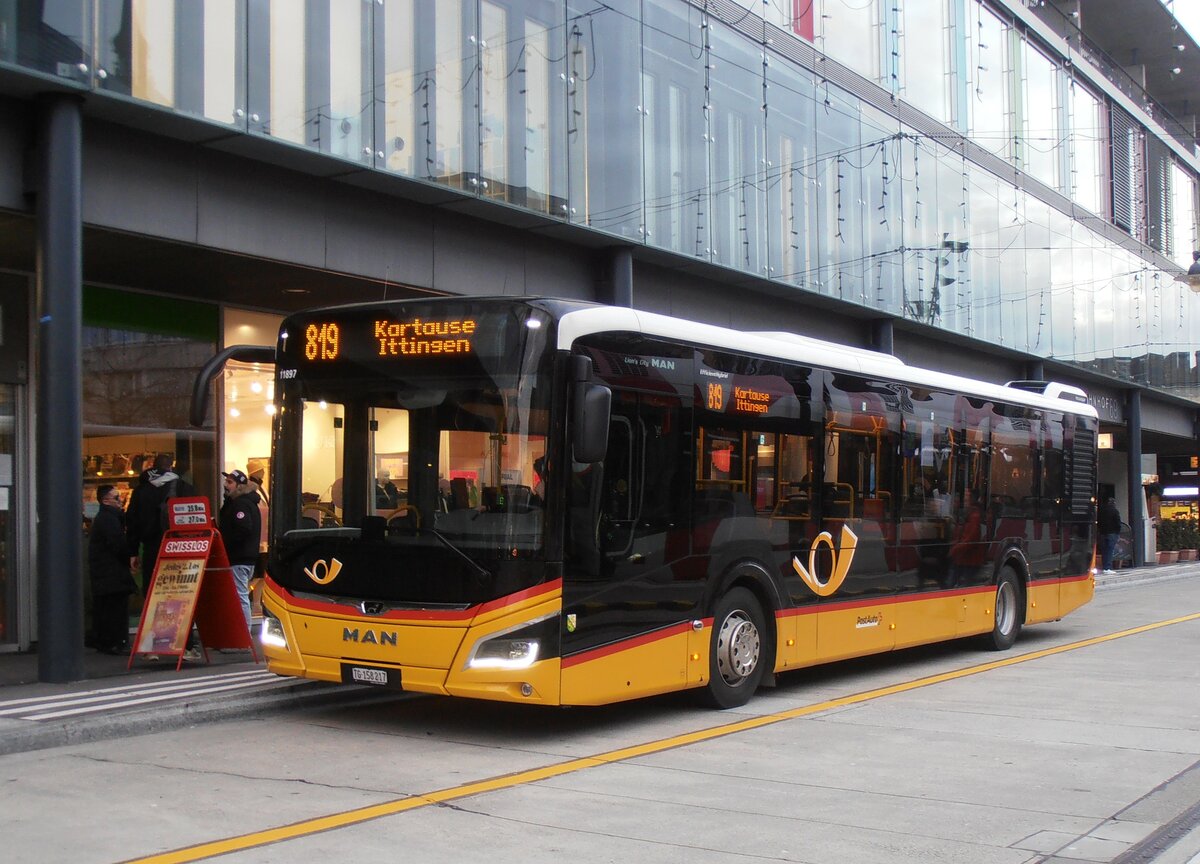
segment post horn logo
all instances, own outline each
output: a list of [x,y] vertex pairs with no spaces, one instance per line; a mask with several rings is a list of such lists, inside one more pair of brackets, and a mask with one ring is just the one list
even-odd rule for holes
[[[826,597],[833,595],[841,586],[849,572],[857,545],[857,536],[848,526],[843,524],[842,529],[840,553],[834,546],[832,535],[827,531],[820,532],[813,541],[810,550],[807,570],[797,556],[793,556],[792,567],[817,596]],[[832,573],[827,581],[821,582],[817,573],[816,560],[817,547],[822,543],[828,546],[833,560]]]
[[333,581],[337,576],[342,568],[342,562],[335,558],[331,558],[328,564],[322,559],[316,561],[309,567],[304,568],[305,575],[317,584],[324,585]]

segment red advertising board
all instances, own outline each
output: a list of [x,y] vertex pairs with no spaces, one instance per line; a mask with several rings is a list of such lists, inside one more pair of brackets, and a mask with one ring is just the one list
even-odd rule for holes
[[205,653],[211,648],[249,649],[257,662],[258,658],[244,615],[222,539],[211,518],[207,499],[202,497],[172,498],[167,503],[168,528],[163,537],[128,664],[139,654],[173,655],[178,657],[177,668],[181,666],[192,624],[196,624]]

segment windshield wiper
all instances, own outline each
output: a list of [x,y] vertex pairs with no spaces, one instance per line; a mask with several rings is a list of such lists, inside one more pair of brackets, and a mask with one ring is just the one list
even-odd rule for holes
[[447,548],[453,552],[470,566],[477,576],[490,580],[493,574],[469,556],[437,529],[431,526],[423,526],[417,529],[418,533],[428,532],[434,536]]

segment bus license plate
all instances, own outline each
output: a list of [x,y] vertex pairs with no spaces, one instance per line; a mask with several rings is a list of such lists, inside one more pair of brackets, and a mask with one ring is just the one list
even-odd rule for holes
[[347,683],[386,687],[401,689],[400,674],[399,670],[348,664],[342,664],[342,683]]

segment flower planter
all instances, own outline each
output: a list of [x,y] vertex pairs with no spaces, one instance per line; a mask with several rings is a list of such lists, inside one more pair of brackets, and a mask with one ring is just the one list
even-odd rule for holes
[[1175,549],[1170,551],[1157,551],[1157,564],[1172,564],[1178,561],[1179,552]]
[[1191,561],[1196,561],[1200,555],[1200,550],[1192,549],[1184,549],[1178,551],[1178,559],[1180,562]]

